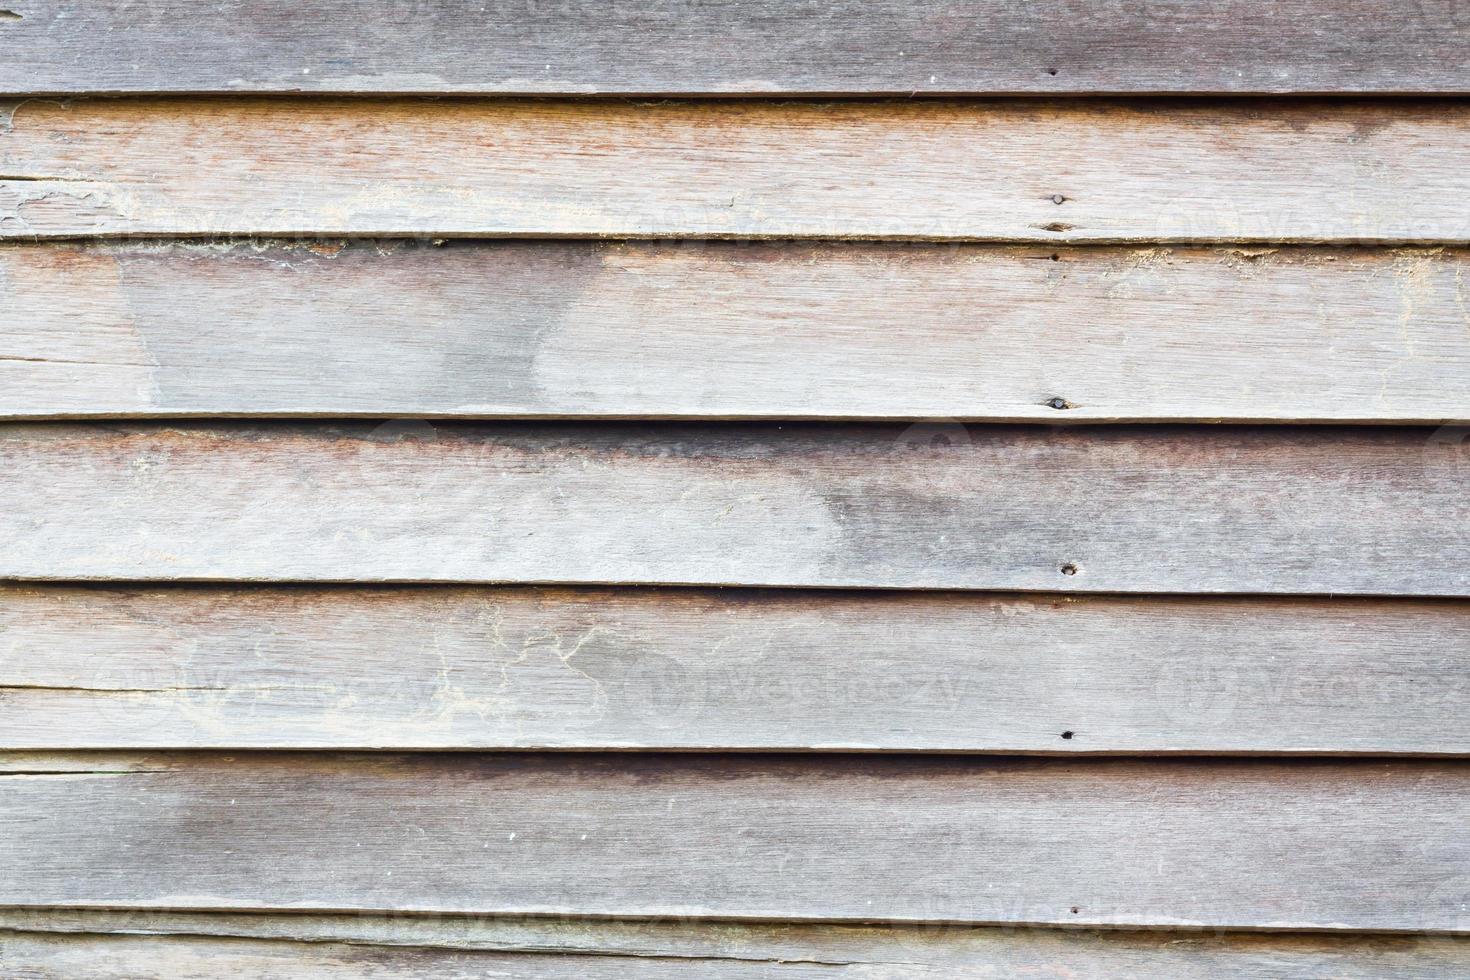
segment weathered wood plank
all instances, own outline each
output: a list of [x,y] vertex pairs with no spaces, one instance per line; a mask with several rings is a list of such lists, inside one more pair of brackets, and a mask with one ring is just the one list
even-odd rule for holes
[[6,498],[0,513],[0,578],[52,580],[379,581],[741,585],[1131,592],[1329,593],[1470,596],[1470,499],[1465,495],[1466,440],[1447,432],[1397,428],[1083,427],[667,424],[656,427],[530,423],[432,427],[426,423],[201,425],[30,423],[0,427],[0,463]]
[[274,243],[224,245],[140,244],[0,247],[0,417],[170,416],[962,418],[1004,420],[1470,421],[1470,333],[1466,327],[1466,250],[1221,250],[950,246],[523,243]]
[[787,237],[1051,241],[1332,241],[1464,243],[1470,236],[1470,217],[1451,203],[1470,196],[1470,105],[1455,103],[1112,104],[1084,102],[627,103],[498,101],[182,99],[26,103],[14,109],[0,138],[0,238],[148,235]]
[[8,755],[0,781],[0,904],[220,910],[370,910],[607,916],[1217,927],[1277,930],[1463,931],[1470,894],[1470,843],[1463,832],[1470,805],[1470,768],[1445,762],[1337,763],[1058,761],[876,756],[544,755],[316,756],[285,753],[132,757],[105,753],[71,758]]
[[1020,0],[831,0],[819,3],[638,0],[465,4],[442,0],[371,4],[332,0],[202,4],[188,0],[7,0],[0,90],[49,93],[154,91],[636,93],[724,93],[1247,92],[1470,92],[1465,9],[1453,0],[1262,3],[1159,0],[1143,5],[1107,0],[1041,5]]
[[[586,920],[527,917],[458,916],[185,913],[148,910],[0,909],[0,926],[10,931],[11,947],[54,969],[98,940],[97,954],[126,950],[134,967],[149,950],[187,936],[279,940],[261,951],[278,953],[275,964],[299,949],[298,942],[343,943],[373,948],[418,947],[404,952],[418,960],[422,976],[436,951],[487,951],[509,956],[520,954],[565,955],[568,963],[601,956],[625,967],[675,957],[689,976],[699,977],[698,969],[753,969],[756,963],[769,972],[811,965],[849,969],[861,977],[909,978],[1026,976],[1064,980],[1114,980],[1119,977],[1157,977],[1180,980],[1227,977],[1361,980],[1459,980],[1470,968],[1470,941],[1463,936],[1401,936],[1346,934],[1233,933],[1188,931],[1146,932],[898,925],[852,926],[773,923]],[[545,960],[516,961],[515,977],[541,976],[533,967],[552,965]],[[165,936],[156,947],[101,936]],[[30,941],[49,935],[62,940],[54,946],[29,946]],[[460,968],[499,961],[466,957],[455,962]]]
[[14,749],[197,748],[600,748],[1131,753],[1281,753],[1470,755],[1470,739],[1459,724],[1470,709],[1470,604],[1410,601],[1185,600],[922,594],[725,593],[684,590],[579,591],[455,589],[136,590],[0,588],[0,747]]
[[[442,978],[448,980],[479,978],[687,978],[691,980],[744,980],[764,977],[909,980],[1019,976],[1059,980],[1115,980],[1119,977],[1194,980],[1271,977],[1286,980],[1331,977],[1342,980],[1459,980],[1470,968],[1470,945],[1464,939],[1250,935],[1197,936],[1139,933],[1088,934],[1062,930],[902,929],[714,925],[681,929],[726,948],[703,954],[662,951],[581,954],[547,951],[492,952],[442,948],[169,936],[77,935],[16,932],[0,933],[0,968],[26,980],[158,980],[226,975],[244,980],[284,980],[288,978]],[[819,949],[832,946],[834,935],[847,938],[842,955],[858,959],[833,959]],[[744,948],[750,935],[758,946],[782,945],[782,954],[765,954]],[[587,933],[616,932],[623,923],[586,926]],[[799,946],[806,939],[817,948]]]

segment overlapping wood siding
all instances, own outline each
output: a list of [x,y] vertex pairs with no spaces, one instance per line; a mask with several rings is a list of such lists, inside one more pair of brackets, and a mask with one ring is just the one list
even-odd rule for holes
[[1470,494],[1470,110],[1470,23],[1455,4],[875,2],[157,3],[6,0],[0,12],[0,875],[0,977],[339,977],[1460,977],[1470,973]]

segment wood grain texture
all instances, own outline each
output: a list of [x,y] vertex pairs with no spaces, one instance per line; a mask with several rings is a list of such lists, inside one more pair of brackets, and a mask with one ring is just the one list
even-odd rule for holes
[[0,247],[0,417],[154,416],[811,418],[1185,421],[1189,420],[1470,422],[1469,252],[1463,250],[1007,248],[980,246],[499,243],[336,243],[50,245]]
[[1143,5],[1107,0],[1040,5],[1019,0],[832,0],[820,3],[653,0],[514,0],[480,5],[433,0],[364,4],[341,0],[200,3],[187,0],[8,0],[0,90],[23,92],[271,91],[276,92],[752,93],[1217,92],[1470,92],[1466,10],[1452,0],[1261,3],[1164,0]]
[[88,756],[7,755],[0,778],[0,904],[21,907],[121,907],[187,910],[376,911],[750,919],[1219,927],[1276,930],[1464,931],[1470,899],[1470,845],[1462,831],[1470,803],[1470,768],[1444,762],[1334,763],[1059,761],[864,756],[534,755],[321,756],[286,753],[128,756],[104,753]]
[[[559,962],[581,964],[596,956],[628,969],[672,959],[688,977],[701,977],[699,970],[754,970],[754,976],[801,977],[800,969],[821,965],[831,977],[839,967],[860,978],[1034,977],[1058,980],[1114,980],[1119,977],[1155,977],[1179,980],[1268,977],[1307,980],[1459,980],[1470,966],[1470,940],[1463,935],[1410,936],[1095,930],[883,925],[857,926],[726,922],[585,920],[548,918],[356,913],[351,915],[187,913],[146,910],[0,909],[1,941],[23,962],[56,971],[90,952],[99,963],[108,955],[127,956],[134,969],[149,954],[166,954],[177,936],[280,941],[234,949],[268,954],[272,968],[283,972],[293,956],[316,966],[299,943],[336,943],[328,963],[377,951],[385,962],[414,964],[412,976],[443,975],[429,966],[499,968],[516,977],[539,976]],[[181,950],[222,956],[225,947],[192,944]],[[500,954],[505,959],[477,958],[447,959],[455,952]],[[134,944],[126,936],[159,937]]]
[[1470,195],[1470,105],[1455,103],[1144,103],[993,101],[798,103],[727,102],[679,103],[376,100],[31,100],[13,108],[0,138],[0,237],[305,235],[489,237],[793,237],[1060,242],[1303,242],[1462,243],[1470,238],[1470,217],[1452,203]]
[[1081,427],[684,424],[660,425],[509,423],[479,426],[392,422],[383,425],[223,424],[13,424],[0,429],[0,471],[5,474],[6,506],[0,510],[0,578],[41,580],[369,581],[745,585],[1121,592],[1321,593],[1470,596],[1470,501],[1465,494],[1465,431],[1383,428]]
[[1460,724],[1470,707],[1470,604],[1409,601],[1272,601],[1075,598],[961,594],[708,592],[689,590],[559,591],[532,589],[102,589],[0,588],[0,747],[9,749],[200,748],[462,749],[521,748],[1128,753],[1282,753],[1470,755],[1470,741]]
[[[1114,980],[1119,977],[1188,980],[1273,977],[1282,980],[1457,980],[1470,970],[1470,952],[1464,939],[1232,935],[1203,937],[1139,933],[1087,934],[1057,930],[862,930],[839,927],[759,927],[716,925],[684,929],[724,948],[703,955],[662,951],[583,954],[542,950],[493,952],[424,947],[154,936],[0,933],[0,968],[26,980],[168,980],[226,975],[244,980],[375,980],[503,978],[561,980],[620,978],[731,980],[830,978],[837,980],[937,980],[946,976],[962,980],[1015,976],[1055,980]],[[621,923],[585,926],[587,934],[617,931]],[[821,950],[841,943],[843,960]],[[779,944],[787,949],[773,955],[759,947]]]

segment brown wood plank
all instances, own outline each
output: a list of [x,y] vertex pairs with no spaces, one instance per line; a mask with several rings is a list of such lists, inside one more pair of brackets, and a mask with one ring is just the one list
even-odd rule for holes
[[0,578],[47,580],[375,581],[751,585],[1119,592],[1327,593],[1470,596],[1470,501],[1465,494],[1464,431],[1385,428],[1082,427],[666,424],[657,426],[527,423],[469,426],[392,421],[383,425],[15,424],[0,428],[0,463],[6,498],[0,513]]
[[0,64],[0,90],[29,92],[252,91],[292,92],[739,93],[1214,92],[1469,92],[1466,10],[1453,0],[1257,3],[1242,1],[1160,0],[1144,5],[1107,0],[1044,5],[1017,0],[827,0],[821,3],[634,0],[595,3],[523,1],[476,5],[437,0],[376,4],[331,0],[206,4],[184,0],[9,0],[0,28],[7,56]]
[[[174,937],[278,940],[268,945],[234,947],[273,955],[273,968],[307,952],[298,943],[336,943],[373,949],[387,962],[413,962],[423,976],[430,966],[500,968],[517,977],[536,976],[560,962],[580,965],[595,956],[626,968],[673,959],[685,972],[756,969],[756,976],[791,976],[780,972],[821,965],[831,977],[839,967],[863,977],[907,978],[1024,976],[1065,980],[1112,980],[1125,976],[1190,980],[1219,977],[1360,980],[1459,980],[1470,966],[1470,942],[1463,935],[1403,936],[1350,934],[1270,933],[1028,929],[894,924],[859,926],[726,922],[588,920],[497,916],[420,916],[362,912],[350,915],[189,913],[140,910],[0,909],[0,927],[9,931],[10,949],[54,971],[91,951],[98,963],[113,950],[135,968],[152,950],[167,951]],[[157,946],[130,944],[125,935],[165,936]],[[447,958],[455,952],[495,952],[506,958]],[[223,947],[198,946],[192,949],[224,954]],[[523,958],[528,954],[562,957],[558,960]],[[339,946],[328,952],[361,956]]]
[[[1457,980],[1470,970],[1470,944],[1463,939],[1348,936],[1214,935],[956,928],[930,929],[723,925],[669,926],[576,923],[587,937],[636,931],[663,939],[661,932],[693,937],[708,950],[693,953],[655,943],[641,950],[586,954],[547,949],[498,952],[452,948],[168,936],[86,935],[16,932],[0,933],[0,968],[27,980],[158,980],[226,975],[244,980],[283,980],[287,978],[441,978],[447,980],[478,978],[688,978],[692,980],[747,980],[753,978],[864,980],[933,980],[940,974],[960,980],[1014,976],[1056,980],[1114,980],[1119,977],[1188,980],[1251,978],[1365,980]],[[560,940],[571,930],[546,926],[541,932]]]
[[1150,926],[1304,930],[1463,931],[1469,895],[1470,768],[1445,762],[1331,763],[1059,761],[877,756],[543,755],[312,756],[287,753],[127,756],[107,753],[68,757],[7,755],[0,781],[1,904],[194,910],[382,911],[610,916]]
[[1007,248],[980,246],[501,243],[274,243],[223,245],[139,243],[0,247],[0,417],[165,416],[827,418],[954,418],[1011,420],[1470,422],[1470,332],[1466,328],[1466,250]]
[[14,108],[0,137],[0,238],[148,235],[346,235],[350,236],[844,238],[1058,242],[1299,242],[1462,243],[1470,238],[1470,220],[1453,202],[1470,196],[1470,105],[1448,102],[1223,104],[1001,101],[628,103],[499,101],[181,99],[29,101]]
[[460,749],[481,748],[922,751],[1089,753],[1276,753],[1470,755],[1470,740],[1460,724],[1470,706],[1470,604],[1449,602],[1079,598],[967,594],[706,592],[693,590],[565,591],[534,589],[101,589],[0,587],[0,747],[11,749],[198,748]]

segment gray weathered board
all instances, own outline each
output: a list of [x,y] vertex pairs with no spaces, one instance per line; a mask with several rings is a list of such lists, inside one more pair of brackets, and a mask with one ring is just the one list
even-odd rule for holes
[[627,754],[323,755],[281,753],[6,755],[0,762],[0,905],[206,910],[353,911],[813,920],[1459,932],[1467,929],[1470,769],[1447,762],[1076,761],[906,756],[751,756]]
[[379,581],[741,585],[1131,592],[1315,593],[1470,596],[1470,497],[1464,492],[1470,445],[1465,429],[1174,426],[1114,427],[798,424],[431,424],[405,421],[341,424],[14,423],[0,428],[5,500],[0,512],[0,578],[39,580]]
[[1132,753],[1278,753],[1470,755],[1470,603],[1434,601],[1051,598],[1022,595],[698,591],[694,590],[87,588],[0,588],[0,747],[12,749],[193,748],[581,748]]
[[184,0],[8,0],[0,18],[0,90],[30,92],[266,91],[743,94],[801,93],[1148,92],[1470,92],[1466,10],[1454,0],[1259,3],[1248,0],[1154,0],[1148,4],[1095,0],[1043,4],[1021,0],[745,0],[502,0],[481,4],[438,0],[206,3]]
[[6,109],[0,135],[0,238],[149,235],[706,237],[741,238],[796,237],[1055,242],[1298,242],[1463,243],[1470,238],[1470,211],[1455,204],[1470,196],[1470,105],[1455,102],[1220,104],[1008,101],[772,102],[595,102],[179,98],[143,100],[26,101]]
[[[1463,938],[1100,932],[963,928],[709,925],[669,926],[608,922],[550,924],[521,930],[542,940],[537,947],[486,951],[437,940],[421,946],[173,935],[75,934],[64,932],[0,932],[0,970],[27,980],[167,980],[226,976],[243,980],[476,980],[537,977],[547,980],[666,980],[991,980],[1023,976],[1032,980],[1258,980],[1262,977],[1347,980],[1460,980],[1470,972],[1470,941]],[[205,929],[210,919],[265,920],[254,927],[310,934],[318,917],[195,917]],[[578,947],[625,935],[638,937],[633,948],[583,950]],[[412,933],[412,919],[398,919]]]
[[0,248],[0,417],[158,416],[967,418],[1005,420],[1470,421],[1470,252],[1454,250],[1077,248],[699,243],[336,243],[21,245]]

